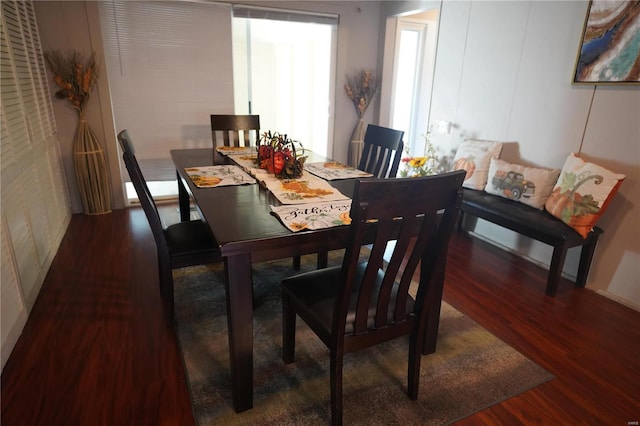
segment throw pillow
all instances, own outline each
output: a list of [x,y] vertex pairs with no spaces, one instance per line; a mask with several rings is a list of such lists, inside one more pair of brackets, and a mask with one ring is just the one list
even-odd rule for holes
[[624,179],[625,175],[614,173],[600,166],[583,160],[573,153],[566,160],[559,178],[550,196],[544,205],[547,211],[572,227],[585,238],[602,215]]
[[499,157],[502,147],[502,143],[498,142],[475,140],[465,140],[460,144],[453,161],[453,170],[459,170],[463,169],[467,172],[463,183],[463,187],[479,190],[483,190],[487,182],[490,162],[490,159]]
[[515,200],[533,207],[537,209],[543,209],[545,202],[551,193],[558,179],[560,173],[559,169],[550,169],[536,168],[513,164],[507,162],[496,158],[491,158],[489,170],[488,181],[485,190],[488,193]]

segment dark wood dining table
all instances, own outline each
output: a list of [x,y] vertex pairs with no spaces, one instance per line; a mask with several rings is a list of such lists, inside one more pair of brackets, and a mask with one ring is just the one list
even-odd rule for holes
[[[229,160],[212,149],[180,149],[170,151],[177,172],[181,221],[190,220],[190,200],[192,199],[201,217],[208,223],[224,257],[227,279],[225,283],[233,406],[237,413],[253,407],[253,338],[252,263],[340,249],[346,247],[349,226],[340,226],[310,231],[291,232],[271,212],[270,206],[282,204],[262,184],[205,188],[196,187],[186,173],[185,168],[226,164]],[[431,327],[427,334],[425,353],[434,352],[442,291],[441,285],[434,292],[439,295],[438,303],[434,303],[429,316],[435,318],[435,327]],[[355,179],[331,180],[330,184],[347,196],[352,197]],[[326,161],[326,158],[310,152],[308,162]]]

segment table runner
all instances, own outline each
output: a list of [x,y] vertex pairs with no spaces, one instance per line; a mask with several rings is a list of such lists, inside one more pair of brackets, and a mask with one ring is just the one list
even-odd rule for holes
[[193,182],[196,187],[201,188],[207,188],[223,186],[251,184],[256,184],[255,179],[245,172],[240,167],[231,165],[224,165],[220,166],[215,166],[193,167],[185,168],[186,172]]
[[347,225],[351,223],[349,215],[351,204],[351,200],[346,200],[342,201],[338,201],[277,206],[270,206],[273,212],[287,228],[294,232],[302,230],[312,230],[326,228],[336,226]]
[[305,169],[315,175],[327,180],[348,179],[355,178],[372,177],[372,174],[334,161],[330,161],[328,162],[322,162],[305,164]]
[[349,200],[349,197],[345,196],[337,189],[332,186],[325,180],[304,171],[302,177],[295,179],[280,179],[270,174],[260,178],[265,184],[268,190],[283,204],[302,204],[314,202],[326,201]]
[[253,176],[258,180],[262,181],[264,177],[268,174],[267,170],[257,167],[257,154],[254,150],[252,153],[238,154],[234,154],[228,155],[228,158],[241,167],[248,173]]
[[236,154],[250,154],[256,152],[256,146],[251,147],[251,146],[247,147],[243,146],[242,147],[228,146],[219,146],[215,148],[219,153],[223,155]]
[[348,200],[350,198],[345,196],[323,179],[318,177],[307,171],[305,166],[302,177],[295,179],[281,179],[263,169],[256,167],[256,155],[246,154],[241,155],[230,155],[229,158],[258,180],[264,183],[268,190],[283,204],[300,204],[323,201],[327,201]]

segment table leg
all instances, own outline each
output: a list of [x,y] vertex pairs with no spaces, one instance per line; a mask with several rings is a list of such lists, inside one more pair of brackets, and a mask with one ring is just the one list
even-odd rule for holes
[[251,263],[250,253],[227,257],[226,262],[227,278],[226,293],[228,328],[233,405],[236,412],[241,412],[252,408],[253,402],[253,331],[252,326],[253,316],[253,297]]
[[179,198],[179,203],[180,219],[183,223],[190,220],[190,198],[188,193],[185,187],[179,174],[177,173],[178,194]]

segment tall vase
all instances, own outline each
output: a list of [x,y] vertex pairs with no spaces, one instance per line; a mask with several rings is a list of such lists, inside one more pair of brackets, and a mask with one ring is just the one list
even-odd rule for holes
[[76,181],[83,207],[84,213],[88,215],[97,215],[111,212],[111,192],[104,152],[97,137],[81,114],[79,122],[77,127],[73,146],[74,156],[74,165]]
[[348,157],[350,166],[357,167],[359,163],[362,154],[364,142],[365,128],[365,124],[363,119],[361,117],[353,130],[350,144]]

